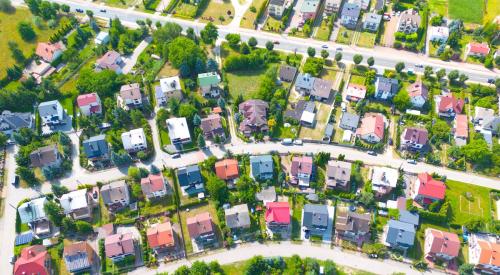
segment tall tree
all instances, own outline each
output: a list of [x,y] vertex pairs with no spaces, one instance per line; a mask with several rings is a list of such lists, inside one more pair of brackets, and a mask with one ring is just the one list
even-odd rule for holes
[[32,25],[30,23],[23,21],[21,22],[19,22],[17,28],[19,33],[23,40],[27,41],[31,41],[35,39],[36,38],[36,34],[34,30]]
[[362,62],[363,58],[363,56],[359,54],[355,54],[353,57],[353,62],[357,65],[358,65]]
[[402,71],[405,67],[405,63],[403,62],[399,62],[395,65],[395,69],[397,73],[401,73]]
[[314,57],[316,53],[316,50],[312,47],[308,47],[307,52],[310,57]]
[[213,43],[217,40],[218,36],[218,28],[211,22],[210,22],[205,25],[204,29],[200,31],[200,36],[204,43],[208,44],[212,44]]

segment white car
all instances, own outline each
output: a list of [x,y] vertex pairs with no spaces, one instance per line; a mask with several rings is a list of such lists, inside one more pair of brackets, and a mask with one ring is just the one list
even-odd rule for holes
[[293,141],[293,144],[296,145],[302,145],[303,143],[304,142],[300,139],[297,139]]
[[282,140],[281,144],[284,145],[289,145],[293,144],[293,140],[290,138],[286,138]]

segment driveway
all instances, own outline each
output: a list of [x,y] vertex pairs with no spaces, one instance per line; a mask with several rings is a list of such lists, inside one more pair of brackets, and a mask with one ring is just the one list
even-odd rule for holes
[[134,50],[132,54],[132,55],[125,57],[123,61],[124,61],[125,64],[122,70],[124,74],[128,74],[132,69],[135,65],[139,56],[145,48],[149,45],[152,40],[152,38],[151,37],[147,37],[142,41],[140,43]]
[[396,16],[392,16],[390,21],[388,21],[385,27],[384,33],[384,37],[383,46],[389,47],[393,47],[393,46],[395,39],[395,35],[394,35],[397,30],[397,25],[398,17]]

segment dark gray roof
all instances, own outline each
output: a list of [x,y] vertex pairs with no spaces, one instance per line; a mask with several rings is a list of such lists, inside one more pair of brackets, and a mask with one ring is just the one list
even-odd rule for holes
[[325,137],[331,138],[331,137],[333,134],[334,129],[334,125],[330,123],[328,123],[325,128],[325,134],[324,132]]
[[266,174],[273,173],[273,160],[271,155],[262,155],[260,156],[251,156],[250,159],[250,164],[252,168],[252,172],[254,177],[258,177],[263,174]]
[[300,100],[295,104],[295,108],[292,110],[287,110],[285,113],[285,117],[291,118],[295,120],[300,121],[302,116],[303,111],[308,111],[314,114],[315,106],[314,102],[302,100]]
[[407,247],[411,247],[414,243],[415,235],[415,227],[411,224],[395,220],[390,220],[388,223],[388,229],[386,238],[386,242],[392,245],[399,246]]
[[398,87],[398,80],[384,77],[379,77],[377,78],[378,86],[378,91],[391,92],[389,93],[395,94],[397,93]]
[[182,186],[187,186],[196,184],[201,183],[203,182],[200,171],[199,167],[195,164],[196,165],[186,166],[188,167],[179,168],[178,172],[177,172],[179,183]]
[[101,135],[93,136],[88,139],[83,141],[83,145],[84,151],[87,157],[90,158],[94,158],[103,156],[108,154],[109,148],[108,144],[105,139],[105,135],[103,134]]
[[328,209],[326,205],[309,204],[305,204],[304,209],[303,226],[310,227],[325,227],[325,229],[328,225]]
[[[284,65],[283,64],[280,68],[279,72],[279,76],[281,80],[288,81],[292,81],[294,78],[297,72],[297,68],[292,66]],[[283,2],[282,4],[275,4],[278,5],[283,5],[284,2],[284,0],[275,0],[278,1]],[[271,0],[271,4],[274,1],[274,0]]]
[[419,214],[415,212],[415,213],[405,210],[401,210],[399,213],[399,221],[411,224],[415,226],[418,226],[419,222]]
[[350,129],[354,128],[355,129],[357,128],[359,123],[360,117],[359,115],[347,112],[344,112],[342,116],[341,121],[339,126],[344,129]]
[[323,98],[328,99],[330,96],[331,90],[334,82],[318,78],[315,78],[313,85],[313,90],[311,91],[311,95],[314,96]]
[[269,4],[272,5],[283,6],[285,2],[285,0],[271,0]]
[[7,110],[4,110],[0,116],[0,131],[17,130],[21,128],[30,128],[32,127],[33,117],[31,113],[21,113],[11,112]]

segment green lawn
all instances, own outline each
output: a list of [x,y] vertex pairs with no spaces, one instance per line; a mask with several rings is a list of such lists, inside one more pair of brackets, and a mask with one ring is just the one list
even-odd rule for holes
[[448,6],[448,1],[446,0],[429,0],[429,8],[431,12],[432,14],[432,12],[445,16],[449,13],[447,12]]
[[[457,224],[463,224],[469,220],[481,218],[486,222],[490,220],[491,206],[488,188],[481,187],[461,182],[451,180],[447,180],[446,183],[447,188],[446,193],[446,198],[450,201],[452,212],[451,222]],[[466,197],[470,194],[469,198]]]
[[321,24],[319,27],[315,36],[316,39],[324,41],[329,41],[330,35],[331,35],[331,31],[329,27],[328,26],[327,20],[322,20]]
[[354,84],[365,85],[366,78],[362,76],[355,75],[351,75],[350,81],[349,82]]
[[211,21],[217,24],[226,25],[230,23],[232,19],[228,14],[234,15],[235,11],[233,6],[229,0],[227,0],[221,3],[213,0],[211,0],[207,8],[202,13],[200,18],[200,22],[207,22]]
[[221,237],[220,230],[218,226],[219,223],[217,214],[216,209],[212,203],[203,203],[197,206],[190,207],[189,212],[184,210],[180,212],[182,229],[183,233],[184,240],[185,242],[186,252],[189,253],[193,251],[193,249],[190,236],[189,237],[189,232],[187,228],[187,218],[196,216],[198,214],[205,212],[209,212],[212,217],[215,227],[218,232],[219,242]]
[[167,62],[162,68],[159,72],[158,75],[160,77],[169,77],[178,75],[178,69],[173,68],[169,62]]
[[[43,24],[41,29],[33,25],[37,36],[34,41],[26,42],[20,36],[17,30],[17,25],[22,21],[33,23],[33,16],[27,8],[18,8],[11,13],[0,12],[0,61],[0,78],[4,77],[6,73],[6,69],[17,63],[12,57],[7,42],[12,41],[16,42],[26,57],[30,56],[34,51],[38,42],[47,42],[49,38],[56,30],[47,27],[46,22],[42,20]],[[61,20],[67,21],[66,18]]]
[[347,29],[346,28],[342,26],[340,29],[336,39],[337,44],[338,43],[345,44],[349,44],[351,43],[354,32],[354,31]]
[[[249,7],[249,9],[247,9],[240,23],[240,26],[244,28],[254,29],[254,22],[257,18],[257,11],[266,0],[254,0],[251,5],[252,8],[252,6],[256,8],[256,12],[252,12]],[[246,1],[251,1],[249,0],[248,0]]]
[[276,32],[278,33],[281,32],[281,28],[282,22],[279,20],[271,16],[268,16],[263,28],[265,31]]
[[135,1],[133,0],[106,0],[104,1],[107,5],[117,7],[128,7],[132,5]]
[[484,18],[483,19],[483,23],[485,23],[494,20],[496,16],[498,16],[500,13],[500,0],[488,0],[487,2],[487,6],[485,12]]
[[475,23],[480,24],[483,22],[484,8],[484,0],[449,0],[448,11],[449,16],[453,19],[461,19],[467,23]]
[[291,239],[294,240],[300,240],[301,228],[302,210],[304,206],[304,197],[298,194],[295,198],[295,203],[293,203],[292,197],[288,198],[292,208],[292,230]]
[[176,17],[189,18],[195,18],[197,11],[197,6],[187,3],[185,3],[181,1],[174,10],[175,11],[175,15]]
[[244,99],[251,99],[258,90],[260,86],[261,79],[266,71],[266,67],[261,69],[253,70],[251,69],[243,71],[232,72],[228,72],[226,75],[229,86],[229,91],[231,98],[235,99],[241,94]]
[[376,34],[377,33],[367,32],[361,32],[360,35],[358,42],[357,40],[357,45],[361,47],[372,48],[375,46]]

